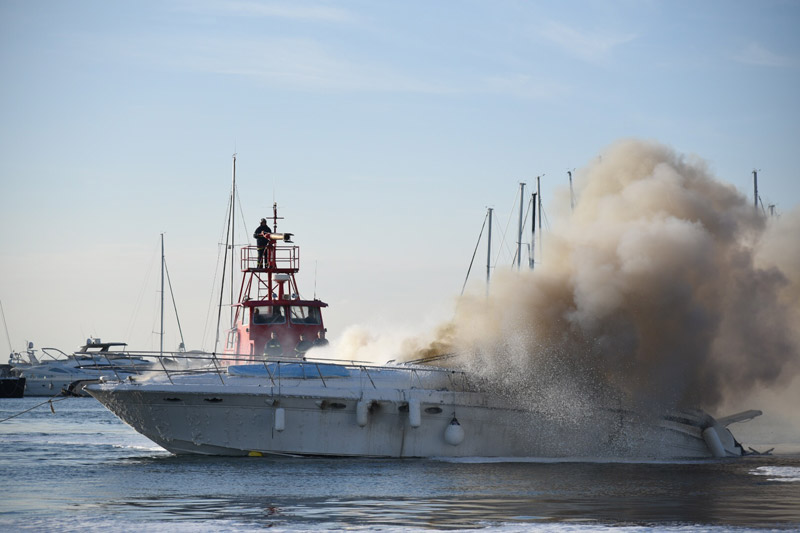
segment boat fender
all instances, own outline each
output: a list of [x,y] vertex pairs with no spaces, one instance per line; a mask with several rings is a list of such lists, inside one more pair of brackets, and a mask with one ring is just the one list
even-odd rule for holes
[[408,403],[409,413],[409,423],[411,427],[416,428],[421,427],[421,407],[419,399],[410,399]]
[[465,435],[464,429],[463,428],[455,417],[454,417],[448,425],[444,433],[444,439],[446,443],[456,447],[463,442]]
[[283,431],[285,428],[285,412],[284,408],[276,408],[274,414],[274,429],[278,431]]
[[361,400],[357,402],[356,409],[356,416],[357,422],[360,427],[365,427],[368,422],[370,402],[365,400]]
[[714,457],[719,458],[725,457],[726,453],[716,430],[712,427],[707,427],[702,433],[703,438]]

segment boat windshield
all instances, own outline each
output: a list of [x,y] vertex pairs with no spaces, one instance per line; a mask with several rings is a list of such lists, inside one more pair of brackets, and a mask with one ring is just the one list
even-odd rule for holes
[[278,306],[259,306],[253,308],[253,317],[252,324],[276,324],[285,323],[286,320],[282,308]]
[[291,322],[294,324],[308,324],[317,325],[321,324],[320,313],[318,307],[302,306],[290,306],[291,316]]

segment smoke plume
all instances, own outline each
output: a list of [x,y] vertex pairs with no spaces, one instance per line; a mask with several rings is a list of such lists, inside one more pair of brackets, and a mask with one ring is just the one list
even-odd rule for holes
[[662,408],[684,406],[712,408],[758,388],[789,384],[798,374],[800,347],[800,210],[772,219],[755,210],[751,200],[713,177],[704,162],[655,143],[628,139],[614,145],[577,174],[577,200],[573,211],[568,204],[555,217],[554,230],[545,234],[542,258],[533,271],[498,273],[492,281],[488,299],[483,292],[460,298],[453,322],[441,326],[433,343],[408,358],[450,351],[458,354],[457,364],[492,379],[501,380],[507,390],[564,413],[586,412],[586,406],[611,401]]

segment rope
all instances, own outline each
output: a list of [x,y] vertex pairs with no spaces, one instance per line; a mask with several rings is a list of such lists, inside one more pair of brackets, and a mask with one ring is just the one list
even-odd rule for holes
[[0,420],[0,424],[14,418],[22,415],[44,405],[49,403],[50,405],[51,412],[55,414],[54,407],[51,405],[55,402],[62,401],[67,399],[70,397],[63,397],[59,399],[53,400],[62,394],[60,393],[43,402],[28,409],[4,419]]

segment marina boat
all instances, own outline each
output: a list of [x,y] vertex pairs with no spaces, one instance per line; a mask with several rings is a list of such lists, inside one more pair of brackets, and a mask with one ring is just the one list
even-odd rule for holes
[[152,367],[153,361],[147,359],[141,354],[133,356],[124,351],[127,343],[115,342],[103,342],[97,338],[89,338],[86,344],[72,354],[68,354],[56,348],[42,348],[41,355],[37,356],[31,342],[26,351],[27,360],[19,353],[13,354],[9,362],[14,374],[25,379],[25,396],[53,396],[61,393],[82,396],[88,395],[82,390],[82,384],[93,381],[105,376],[122,378],[139,373]]
[[[673,412],[650,417],[620,409],[598,408],[581,423],[560,419],[536,406],[510,400],[508,392],[462,370],[419,363],[375,365],[319,359],[307,340],[324,337],[322,313],[327,303],[302,299],[294,277],[299,272],[299,248],[291,242],[292,234],[271,232],[266,247],[242,246],[239,265],[244,276],[223,351],[204,354],[169,354],[170,358],[191,357],[202,370],[171,370],[165,365],[155,365],[163,371],[145,376],[105,377],[85,389],[131,427],[173,454],[386,457],[522,457],[609,456],[667,458],[718,458],[744,455],[744,451],[727,426],[762,414],[752,410],[717,420],[700,410]],[[279,220],[274,206],[273,231]]]
[[22,398],[24,391],[26,378],[13,375],[11,365],[7,364],[2,364],[0,367],[0,398]]

